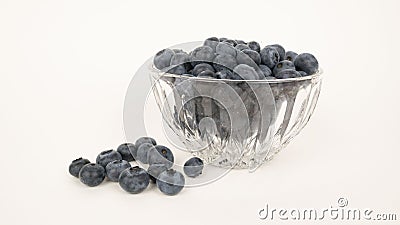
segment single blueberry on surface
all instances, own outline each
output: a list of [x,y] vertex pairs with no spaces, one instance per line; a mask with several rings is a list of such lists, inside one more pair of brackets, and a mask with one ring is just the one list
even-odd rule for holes
[[275,75],[279,73],[280,71],[288,69],[292,69],[295,70],[295,66],[294,66],[293,62],[286,60],[282,60],[284,61],[281,61],[277,64],[276,65],[273,70],[273,74]]
[[167,195],[175,195],[179,193],[183,188],[185,184],[185,179],[183,175],[179,172],[173,169],[168,169],[160,174],[156,182],[158,189],[163,193]]
[[118,152],[114,150],[107,150],[102,152],[97,156],[96,161],[96,163],[104,167],[104,169],[107,165],[109,163],[115,160],[121,160],[122,158],[121,154]]
[[311,54],[307,53],[303,53],[299,55],[298,55],[295,60],[294,63],[296,70],[305,72],[309,75],[311,75],[317,72],[318,70],[319,65],[317,59]]
[[93,163],[89,163],[82,167],[79,173],[79,178],[82,183],[90,187],[98,186],[98,185],[102,183],[105,178],[106,175],[104,167],[98,164]]
[[276,64],[280,61],[280,57],[278,52],[275,47],[267,46],[260,51],[261,60],[262,64],[266,65],[267,66],[271,69],[273,69]]
[[156,183],[156,181],[159,175],[160,174],[168,169],[164,164],[151,164],[147,170],[147,172],[150,178],[153,183]]
[[145,164],[149,163],[148,162],[148,154],[150,150],[150,149],[154,147],[154,145],[149,143],[143,143],[138,149],[137,153],[137,157],[136,159],[141,162]]
[[286,51],[285,50],[281,45],[277,44],[272,44],[274,45],[269,45],[273,47],[278,51],[280,60],[284,60],[285,59],[285,55]]
[[198,64],[193,68],[192,73],[194,76],[198,76],[201,72],[206,71],[208,71],[215,72],[215,71],[212,65],[211,65],[207,63],[202,63]]
[[291,69],[285,69],[287,70],[283,70],[276,74],[275,75],[276,78],[281,79],[294,78],[301,77],[301,75],[298,71]]
[[106,167],[106,175],[109,180],[114,182],[118,182],[119,177],[122,171],[123,171],[126,169],[131,167],[131,165],[128,161],[124,160],[117,160],[110,162]]
[[207,62],[212,62],[215,56],[214,51],[211,47],[207,46],[202,46],[195,48],[190,54],[190,59],[193,66],[194,66],[200,63]]
[[91,162],[87,159],[85,159],[81,157],[80,158],[73,160],[69,166],[69,173],[73,176],[79,178],[79,172],[83,166],[90,163]]
[[148,154],[148,162],[150,165],[155,164],[164,164],[167,168],[171,168],[173,166],[174,160],[174,156],[171,150],[165,146],[161,145],[157,145],[153,147],[155,148],[151,148]]
[[122,171],[119,177],[119,184],[123,190],[133,194],[137,194],[141,192],[146,189],[149,184],[150,180],[149,176],[145,170],[137,166],[136,166],[129,168]]
[[155,145],[157,144],[155,140],[156,139],[154,139],[150,137],[139,137],[141,138],[137,139],[135,143],[136,147],[140,147],[141,144],[145,143],[149,143]]
[[223,54],[221,55],[217,55],[214,60],[214,64],[213,64],[216,71],[220,71],[225,69],[228,68],[228,69],[233,70],[237,65],[237,61],[235,57],[231,55],[227,54]]
[[134,144],[130,143],[125,143],[118,146],[117,151],[118,152],[121,154],[123,160],[125,160],[129,162],[132,161],[134,161],[136,156],[137,151],[137,147]]
[[287,60],[293,62],[294,62],[295,58],[299,55],[298,54],[292,51],[287,51],[285,55],[285,60]]
[[248,49],[244,49],[246,50],[241,51],[247,55],[258,65],[261,63],[261,58],[259,53],[253,50]]
[[153,62],[155,67],[161,70],[165,68],[170,66],[171,59],[172,57],[175,53],[173,50],[169,49],[164,49],[160,51],[154,56]]
[[220,42],[216,47],[216,53],[220,55],[225,55],[225,54],[234,56],[235,58],[238,50],[232,45],[228,43],[224,42]]
[[209,37],[211,38],[207,38],[204,42],[203,45],[206,46],[211,47],[213,50],[215,52],[217,44],[219,43],[219,39],[216,37]]
[[265,78],[266,77],[272,76],[272,72],[270,68],[268,66],[264,65],[259,65],[259,67],[262,72]]
[[234,68],[233,72],[240,76],[243,80],[257,80],[259,79],[259,75],[257,73],[254,68],[245,64],[240,64]]
[[190,177],[195,177],[199,176],[202,172],[204,166],[203,162],[200,158],[196,157],[193,157],[191,158],[185,162],[184,167],[183,169],[185,174]]
[[249,43],[247,44],[251,50],[253,50],[257,52],[260,52],[260,44],[258,42],[252,41],[251,42],[247,42]]
[[239,44],[235,46],[236,49],[240,51],[242,51],[246,49],[251,49],[245,44]]

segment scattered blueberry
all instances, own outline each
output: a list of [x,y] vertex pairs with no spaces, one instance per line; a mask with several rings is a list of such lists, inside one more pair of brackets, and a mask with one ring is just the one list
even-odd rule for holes
[[244,80],[255,80],[259,79],[259,77],[257,73],[254,68],[245,64],[240,64],[234,68],[233,72],[237,74]]
[[164,49],[160,51],[155,55],[153,62],[156,68],[160,69],[161,70],[165,68],[170,66],[170,62],[172,57],[175,53],[173,50],[169,49]]
[[301,77],[301,75],[298,71],[291,69],[285,69],[287,70],[283,70],[276,74],[275,75],[276,78],[281,79],[294,78]]
[[150,137],[140,137],[140,138],[136,140],[135,144],[137,147],[141,147],[139,146],[144,143],[149,143],[155,145],[157,144],[155,140],[156,139],[154,139]]
[[309,75],[311,75],[317,72],[318,70],[319,65],[317,59],[311,54],[307,53],[303,53],[299,55],[298,55],[295,60],[294,62],[296,69],[296,70],[305,72]]
[[286,60],[282,60],[284,61],[281,61],[277,64],[276,65],[273,70],[273,74],[277,75],[280,71],[288,69],[292,69],[295,70],[295,66],[294,66],[293,62]]
[[156,183],[156,181],[159,175],[160,174],[168,169],[164,164],[151,164],[147,170],[147,172],[150,178],[153,183]]
[[123,160],[125,160],[129,162],[132,161],[134,161],[136,156],[137,148],[134,144],[130,143],[125,143],[118,146],[117,150],[121,155]]
[[148,154],[148,162],[150,165],[155,164],[164,164],[167,168],[171,168],[172,167],[174,162],[174,158],[173,154],[170,149],[164,146],[160,145],[157,145],[153,148],[151,148]]
[[245,44],[237,44],[235,47],[237,50],[242,51],[246,49],[251,49]]
[[196,157],[193,157],[191,158],[185,162],[184,167],[183,169],[185,174],[190,177],[195,177],[199,176],[202,172],[204,166],[203,162],[200,158]]
[[224,42],[220,42],[216,47],[216,53],[220,55],[231,55],[235,57],[236,57],[237,52],[238,50],[232,45],[228,43]]
[[160,174],[156,182],[158,189],[163,193],[167,195],[175,195],[179,193],[183,188],[185,184],[185,179],[183,175],[179,172],[173,169],[168,169]]
[[69,173],[73,176],[78,178],[79,176],[79,172],[83,166],[90,163],[90,161],[81,157],[82,158],[80,158],[73,160],[69,166]]
[[193,69],[192,73],[194,76],[198,76],[201,72],[206,71],[208,71],[215,72],[215,71],[212,65],[211,65],[207,63],[199,63],[201,64],[197,64]]
[[247,55],[258,65],[261,63],[261,58],[259,53],[253,50],[248,49],[244,49],[246,50],[241,51]]
[[123,171],[126,169],[131,167],[130,163],[128,161],[124,160],[116,160],[107,164],[106,169],[106,175],[110,181],[117,182],[122,171]]
[[98,164],[93,163],[89,163],[82,167],[79,173],[79,178],[81,182],[90,187],[98,186],[98,185],[102,183],[106,175],[104,167]]
[[285,55],[285,60],[287,60],[293,62],[294,62],[295,58],[299,55],[298,54],[292,51],[287,51]]
[[149,143],[144,143],[138,148],[137,155],[137,160],[145,164],[149,163],[148,162],[148,154],[150,150],[150,149],[154,147],[154,145]]
[[278,51],[280,60],[284,60],[285,59],[285,55],[286,51],[285,50],[281,45],[277,44],[272,44],[274,45],[269,45],[273,47]]
[[114,150],[107,150],[102,152],[97,156],[96,161],[96,163],[104,167],[104,169],[107,165],[109,163],[115,160],[121,160],[122,158],[121,154],[118,152]]
[[260,51],[260,52],[262,64],[266,65],[267,66],[271,69],[273,69],[276,64],[280,61],[280,57],[278,52],[275,47],[268,46],[264,48]]
[[258,42],[252,41],[251,42],[247,42],[249,43],[247,44],[251,50],[253,50],[257,52],[260,52],[260,46]]
[[149,184],[149,179],[150,179],[146,171],[138,166],[134,166],[134,167],[129,168],[122,171],[119,177],[119,183],[122,189],[123,189],[128,192],[133,194],[137,194],[141,192],[146,189]]
[[259,67],[265,77],[272,76],[272,72],[270,68],[268,66],[264,65],[259,65]]

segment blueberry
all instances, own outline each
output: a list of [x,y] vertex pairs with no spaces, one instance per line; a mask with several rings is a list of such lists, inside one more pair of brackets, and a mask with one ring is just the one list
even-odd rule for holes
[[278,51],[280,60],[284,60],[285,58],[285,53],[286,53],[284,48],[280,45],[279,44],[275,44],[273,45],[269,45],[273,47]]
[[235,58],[238,50],[234,48],[235,47],[228,43],[224,42],[220,42],[216,47],[216,53],[220,55],[225,55],[225,54],[234,56]]
[[150,150],[150,149],[154,147],[154,145],[149,143],[144,143],[138,148],[137,155],[137,160],[145,164],[149,163],[148,162],[148,154]]
[[134,161],[136,156],[137,151],[137,147],[134,144],[130,143],[125,143],[118,146],[117,150],[121,155],[123,160],[125,160],[129,162],[132,161]]
[[277,64],[276,65],[273,70],[273,74],[275,75],[279,73],[280,71],[288,69],[292,69],[295,70],[295,66],[294,66],[293,62],[286,60],[284,60],[282,61]]
[[79,173],[79,177],[81,182],[90,187],[98,186],[98,185],[102,183],[105,178],[106,175],[104,167],[98,164],[93,163],[89,163],[82,167]]
[[242,79],[247,80],[255,80],[259,79],[259,77],[257,73],[254,68],[245,64],[240,64],[234,68],[233,72],[239,75]]
[[69,166],[69,173],[73,176],[78,178],[79,176],[79,172],[83,166],[90,163],[90,161],[81,157],[82,158],[80,158],[73,160]]
[[247,42],[249,43],[247,44],[251,50],[253,50],[257,52],[260,52],[260,44],[258,42],[252,41],[251,42]]
[[136,140],[135,144],[137,147],[141,147],[139,146],[144,143],[149,143],[155,145],[157,144],[155,140],[156,139],[154,139],[150,137],[140,137],[140,138]]
[[216,73],[215,72],[215,77],[218,79],[230,79],[230,77],[233,77],[233,73],[232,70],[226,69],[220,71]]
[[190,59],[189,54],[188,54],[184,52],[180,53],[177,53],[172,56],[170,64],[173,65],[181,65],[186,63],[190,61]]
[[172,57],[175,53],[173,50],[169,49],[164,49],[160,51],[154,56],[153,62],[155,67],[161,70],[165,68],[170,66],[170,62]]
[[131,165],[128,161],[124,160],[117,160],[113,161],[108,164],[107,165],[105,169],[106,169],[106,175],[110,181],[117,182],[122,171],[123,171],[126,169],[131,167]]
[[247,43],[245,41],[241,40],[235,40],[237,44],[242,44],[246,45]]
[[164,164],[151,164],[147,170],[147,172],[150,178],[153,183],[156,183],[156,181],[159,175],[160,174],[168,169]]
[[193,157],[191,158],[185,162],[184,167],[183,169],[185,174],[190,177],[195,177],[199,176],[202,172],[204,166],[203,162],[200,158],[196,157]]
[[201,72],[206,71],[208,71],[215,72],[215,71],[212,65],[211,65],[207,63],[200,63],[202,64],[198,64],[193,68],[192,73],[194,76],[198,76]]
[[283,70],[276,74],[275,77],[279,79],[283,79],[292,78],[301,77],[301,75],[298,71],[291,69],[285,69],[287,70]]
[[225,38],[223,37],[218,39],[220,40],[218,41],[222,42],[228,40],[228,38]]
[[207,38],[204,42],[203,45],[206,46],[207,46],[211,47],[214,51],[215,52],[216,47],[219,42],[219,39],[215,37],[209,37],[211,38]]
[[217,55],[214,60],[214,69],[215,67],[216,71],[220,71],[225,69],[227,68],[231,70],[233,70],[233,68],[237,66],[237,62],[236,58],[231,55],[225,54],[221,54],[223,55]]
[[175,66],[172,66],[167,72],[167,73],[181,75],[185,74],[187,71],[186,72],[186,67],[183,65],[179,65]]
[[192,65],[194,66],[200,63],[205,62],[212,62],[215,56],[214,51],[211,47],[207,46],[200,46],[193,50],[190,54],[190,60],[192,61]]
[[295,58],[299,55],[298,54],[292,51],[287,51],[285,55],[285,60],[287,60],[293,62],[294,62]]
[[261,58],[259,53],[253,50],[248,49],[244,49],[246,50],[241,51],[247,55],[258,65],[261,63]]
[[307,53],[303,53],[299,55],[298,55],[295,60],[294,62],[296,69],[296,70],[305,72],[309,75],[311,75],[317,72],[318,71],[318,67],[319,65],[317,59],[311,54]]
[[206,71],[201,72],[198,76],[198,77],[209,78],[213,78],[215,77],[215,73],[211,71],[206,70]]
[[259,65],[260,70],[264,73],[263,74],[265,77],[272,76],[272,72],[270,68],[268,66],[264,65]]
[[236,46],[237,44],[237,42],[236,41],[231,39],[228,39],[223,41],[225,43],[231,44],[229,45]]
[[278,52],[275,47],[267,46],[260,51],[261,60],[262,64],[266,65],[267,66],[271,69],[280,61],[280,57]]
[[158,189],[163,193],[167,195],[175,195],[179,193],[183,188],[185,184],[185,179],[183,175],[179,172],[173,169],[168,169],[160,174],[157,181],[156,182]]
[[155,164],[164,164],[167,168],[171,168],[172,167],[174,162],[174,158],[173,154],[170,149],[164,146],[160,145],[156,145],[155,147],[150,149],[148,155],[148,162],[150,165]]
[[240,51],[243,51],[245,49],[251,49],[245,44],[239,44],[235,46],[236,49]]
[[138,166],[134,166],[134,167],[129,168],[122,171],[119,177],[119,183],[122,189],[123,189],[128,192],[133,194],[137,194],[141,192],[146,189],[149,184],[150,179],[146,171]]
[[115,160],[121,160],[122,158],[121,154],[118,152],[114,150],[107,150],[102,152],[97,156],[96,161],[96,163],[104,167],[104,169],[107,165],[109,163]]
[[309,75],[305,72],[303,71],[298,71],[302,77]]

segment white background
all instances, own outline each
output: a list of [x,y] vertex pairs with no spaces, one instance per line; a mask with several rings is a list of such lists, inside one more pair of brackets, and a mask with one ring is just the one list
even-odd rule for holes
[[[342,196],[349,200],[349,207],[373,209],[378,212],[396,212],[400,221],[399,142],[399,51],[399,0],[347,1],[244,1],[240,2],[207,0],[195,2],[185,1],[44,1],[0,0],[0,144],[1,149],[0,164],[1,181],[0,200],[0,224],[120,224],[125,223],[146,224],[310,224],[310,221],[262,221],[257,215],[259,209],[268,203],[273,207],[297,208],[337,206],[336,200]],[[164,196],[153,187],[138,195],[127,194],[114,183],[105,183],[95,188],[87,188],[67,173],[70,160],[83,156],[93,160],[100,151],[116,147],[125,140],[122,120],[124,97],[131,78],[142,63],[160,49],[183,42],[202,40],[210,36],[262,41],[263,45],[277,43],[297,52],[307,51],[315,54],[324,70],[324,84],[316,111],[310,122],[298,137],[272,161],[254,173],[236,169],[219,181],[197,188],[186,189],[174,197]],[[325,223],[338,224],[342,221],[326,220]]]

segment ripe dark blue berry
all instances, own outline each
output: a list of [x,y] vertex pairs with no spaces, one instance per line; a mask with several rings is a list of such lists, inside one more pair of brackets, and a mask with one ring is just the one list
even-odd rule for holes
[[179,193],[183,188],[185,184],[185,179],[183,175],[179,172],[173,169],[168,169],[160,174],[158,177],[157,181],[156,181],[158,189],[163,193],[167,195],[175,195]]
[[107,150],[102,152],[97,156],[96,161],[96,163],[104,167],[104,169],[107,165],[109,163],[115,160],[121,160],[122,158],[121,154],[118,152],[114,150]]
[[251,49],[245,44],[239,44],[235,46],[236,49],[240,51],[243,51],[245,49]]
[[206,46],[211,47],[215,53],[215,51],[216,47],[219,42],[219,39],[215,37],[209,37],[211,38],[207,38],[204,42],[203,45]]
[[73,160],[69,166],[69,173],[73,176],[78,178],[79,176],[79,172],[83,166],[90,163],[90,161],[81,157],[82,158],[80,158]]
[[261,63],[261,58],[259,53],[253,50],[248,49],[244,49],[246,50],[241,51],[247,55],[258,65]]
[[240,76],[243,80],[255,80],[259,79],[259,76],[253,67],[249,66],[245,64],[240,64],[234,68],[233,72]]
[[272,44],[274,45],[269,45],[273,47],[278,51],[280,60],[284,60],[285,59],[285,55],[286,51],[285,50],[281,45],[277,44]]
[[294,66],[293,62],[286,60],[282,60],[284,61],[281,61],[277,64],[276,65],[273,70],[273,74],[275,75],[279,73],[280,71],[288,69],[292,69],[295,70],[295,66]]
[[298,71],[291,69],[286,69],[288,70],[283,70],[276,74],[275,77],[279,79],[295,78],[300,77],[301,77],[301,75]]
[[150,137],[139,137],[141,138],[137,139],[135,143],[136,147],[140,147],[141,144],[145,143],[149,143],[155,145],[157,144],[155,140],[156,139],[154,139]]
[[149,163],[148,162],[148,154],[150,150],[150,149],[154,147],[154,145],[149,143],[143,143],[138,149],[137,153],[137,157],[136,159],[141,162],[145,164]]
[[131,167],[131,165],[128,161],[124,160],[117,160],[110,162],[106,167],[106,175],[109,180],[114,182],[118,182],[119,177],[122,171],[123,171],[126,169]]
[[220,42],[216,47],[216,53],[220,55],[225,55],[225,54],[234,56],[235,58],[238,50],[232,45],[228,43],[224,42]]
[[280,61],[280,57],[278,52],[276,48],[275,47],[267,46],[260,51],[261,60],[262,64],[266,65],[267,66],[271,69],[273,69],[276,64]]
[[193,68],[192,73],[194,76],[198,76],[201,72],[206,71],[208,71],[215,72],[215,71],[212,65],[211,65],[207,63],[202,63],[198,64]]
[[212,62],[215,56],[214,51],[211,47],[207,46],[200,46],[193,50],[190,54],[190,58],[192,62],[193,67],[194,66],[200,63],[207,62]]
[[199,74],[198,73],[198,77],[208,78],[212,78],[216,76],[214,72],[206,70],[207,71],[204,71]]
[[217,55],[214,60],[214,64],[213,64],[216,71],[220,71],[229,68],[227,69],[233,70],[237,65],[237,61],[235,57],[231,55],[227,54],[223,54],[221,55]]
[[155,183],[157,179],[160,174],[168,169],[164,164],[151,164],[147,170],[147,172],[152,182]]
[[174,158],[173,154],[170,149],[165,146],[160,145],[156,145],[155,147],[150,149],[148,155],[148,162],[150,165],[155,164],[164,164],[167,168],[171,168],[172,167],[174,162]]
[[117,150],[121,155],[123,160],[125,160],[129,162],[132,161],[134,161],[136,156],[137,148],[134,144],[130,143],[125,143],[118,146]]
[[146,171],[138,166],[134,166],[134,167],[129,168],[122,171],[119,177],[119,183],[122,189],[128,192],[133,194],[137,194],[141,192],[146,189],[149,184],[150,179]]
[[270,68],[268,66],[264,65],[259,65],[259,67],[262,72],[265,78],[266,77],[272,76],[272,72]]
[[97,186],[102,183],[106,175],[104,167],[98,164],[93,163],[89,163],[82,167],[79,173],[79,178],[82,183],[90,187],[91,187]]
[[299,55],[298,54],[292,51],[287,51],[285,55],[285,60],[287,60],[293,62],[294,62],[295,58]]
[[229,45],[236,46],[237,44],[237,42],[236,41],[231,39],[228,39],[223,41],[225,43],[231,44]]
[[251,42],[247,42],[249,43],[247,44],[251,50],[253,50],[257,52],[260,52],[260,44],[258,42],[252,41]]
[[175,53],[173,50],[169,49],[164,49],[160,51],[154,56],[153,62],[155,67],[161,70],[165,68],[170,66],[171,59],[172,57]]
[[184,167],[183,169],[185,174],[190,177],[195,177],[199,176],[202,172],[204,166],[203,162],[200,158],[196,157],[193,157],[191,158],[185,162]]
[[303,53],[299,55],[298,55],[295,60],[294,62],[296,69],[296,70],[305,72],[309,75],[311,75],[317,72],[318,70],[319,65],[317,59],[311,54],[307,53]]

